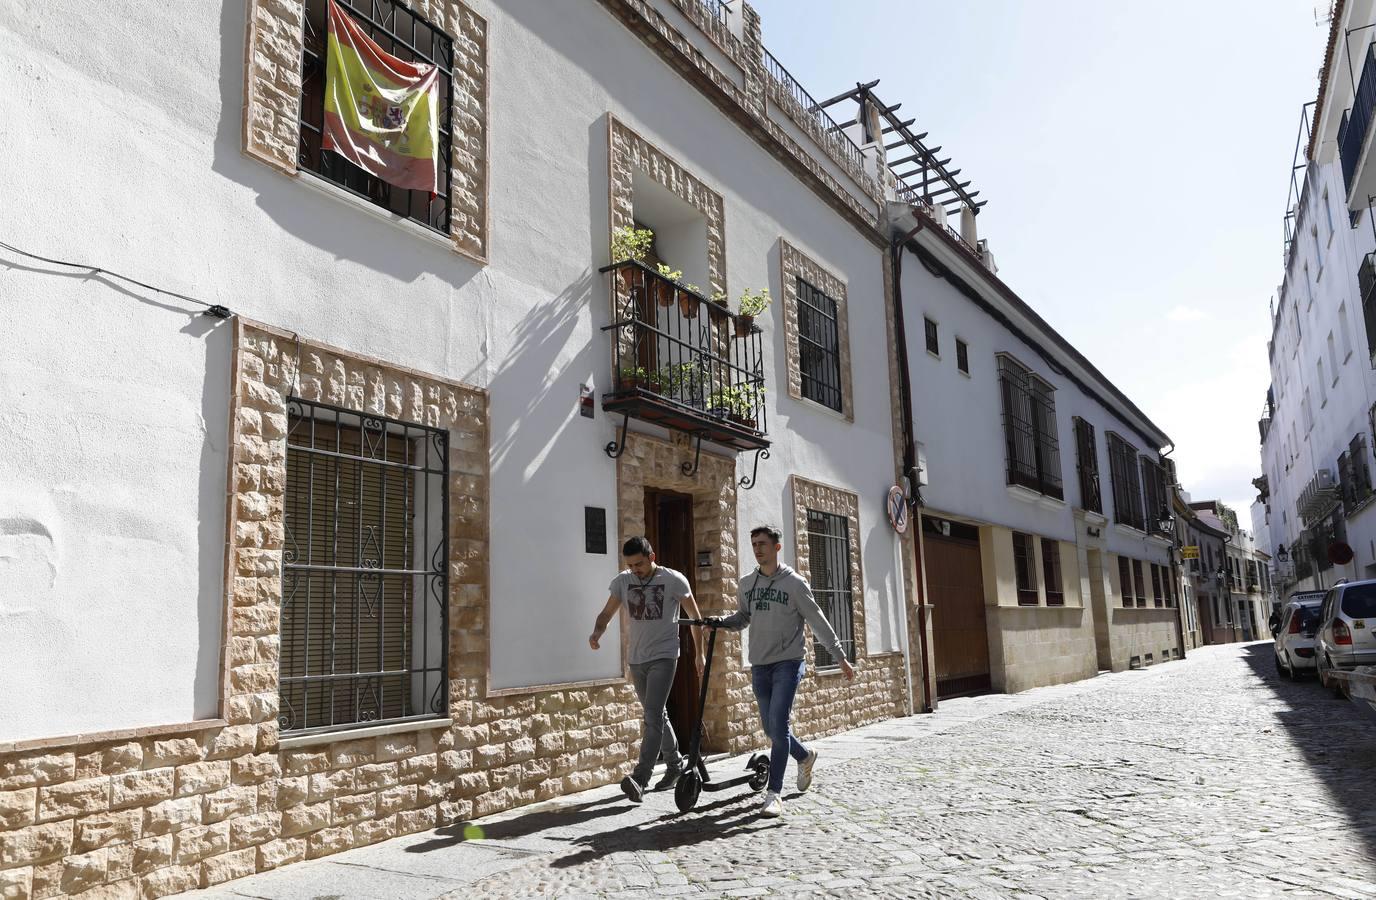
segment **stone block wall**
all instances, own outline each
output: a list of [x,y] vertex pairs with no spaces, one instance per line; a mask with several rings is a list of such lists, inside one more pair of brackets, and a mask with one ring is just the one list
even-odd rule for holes
[[1035,687],[1076,681],[1097,675],[1097,657],[1090,609],[1082,607],[1023,607],[1002,605],[986,607],[991,656],[991,677],[995,691],[1015,693]]

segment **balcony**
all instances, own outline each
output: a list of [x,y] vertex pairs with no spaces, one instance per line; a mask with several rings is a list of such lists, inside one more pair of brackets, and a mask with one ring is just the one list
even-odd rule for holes
[[1330,469],[1319,469],[1301,491],[1296,510],[1299,517],[1309,524],[1326,516],[1340,501],[1339,486]]
[[[723,306],[635,261],[628,260],[600,269],[610,277],[611,322],[602,329],[612,335],[612,390],[602,395],[602,406],[607,413],[623,415],[621,438],[606,447],[608,455],[616,458],[624,448],[626,421],[634,418],[693,435],[698,441],[707,440],[741,451],[768,449],[762,330]],[[696,460],[690,469],[685,465],[685,475],[696,471]]]
[[1352,204],[1372,193],[1376,193],[1376,173],[1367,171],[1373,167],[1363,166],[1373,114],[1376,109],[1376,45],[1368,44],[1361,75],[1357,86],[1352,108],[1344,113],[1339,127],[1338,140],[1345,188],[1347,193],[1349,208],[1357,208]]
[[1372,360],[1376,358],[1376,351],[1371,351],[1371,347],[1376,347],[1376,251],[1365,255],[1359,267],[1358,275],[1359,287],[1365,331]]

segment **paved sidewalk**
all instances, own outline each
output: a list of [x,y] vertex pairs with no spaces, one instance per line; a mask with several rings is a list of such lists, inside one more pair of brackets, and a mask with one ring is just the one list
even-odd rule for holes
[[[755,815],[758,796],[743,789],[704,795],[693,813],[679,816],[670,793],[650,794],[640,808],[629,805],[614,786],[293,866],[186,895],[193,898],[376,898],[757,896],[764,895],[1035,897],[1307,896],[1376,897],[1376,729],[1312,682],[1291,685],[1276,678],[1269,643],[1203,648],[1186,660],[1029,692],[945,701],[936,715],[885,722],[815,742],[820,755],[814,787],[806,796],[792,796],[792,765],[785,784],[786,817],[777,821]],[[742,757],[710,766],[721,778],[745,765]]]

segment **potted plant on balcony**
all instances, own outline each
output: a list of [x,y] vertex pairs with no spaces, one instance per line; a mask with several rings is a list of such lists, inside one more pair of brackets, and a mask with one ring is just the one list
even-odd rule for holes
[[697,317],[701,301],[699,297],[700,289],[698,285],[689,283],[679,285],[682,289],[678,294],[678,305],[681,316],[686,319],[693,319]]
[[623,388],[628,387],[647,390],[656,394],[661,393],[665,382],[665,374],[661,371],[651,370],[638,366],[622,367],[619,371],[618,376],[619,386]]
[[[613,230],[611,245],[611,260],[613,265],[629,260],[641,263],[653,245],[653,230],[622,226]],[[633,284],[636,274],[635,268],[626,267],[618,270],[618,280],[622,291],[634,294]]]
[[657,272],[662,280],[657,284],[656,295],[660,307],[671,307],[674,302],[675,288],[683,275],[682,271],[671,269],[667,264],[659,263],[657,267]]
[[738,311],[735,317],[735,333],[738,338],[748,336],[751,332],[755,316],[763,314],[772,301],[768,288],[764,287],[757,292],[746,289],[738,300]]
[[764,394],[764,387],[754,384],[744,384],[737,386],[723,386],[713,391],[707,402],[709,413],[719,418],[727,418],[731,421],[751,430],[756,428],[756,409]]

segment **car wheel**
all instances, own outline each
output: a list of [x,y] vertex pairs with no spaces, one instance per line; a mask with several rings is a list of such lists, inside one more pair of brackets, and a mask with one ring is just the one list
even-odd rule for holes
[[[1329,688],[1336,699],[1347,699],[1344,683],[1337,679],[1331,678],[1327,678],[1324,685]],[[1331,659],[1328,659],[1329,670],[1332,670]]]

